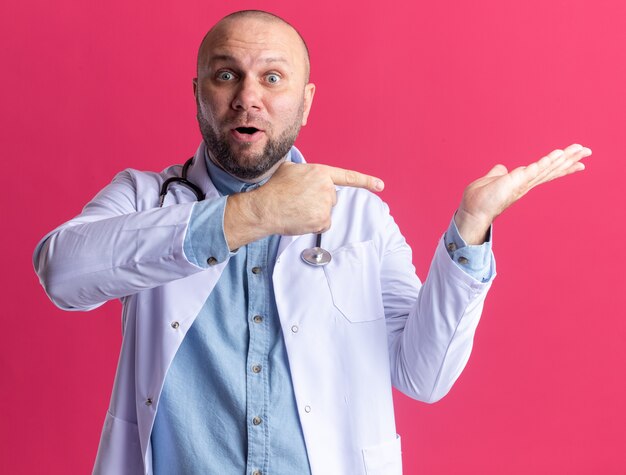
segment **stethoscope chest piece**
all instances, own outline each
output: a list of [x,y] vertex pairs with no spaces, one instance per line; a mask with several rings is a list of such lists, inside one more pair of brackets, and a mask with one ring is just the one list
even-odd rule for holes
[[323,266],[329,263],[332,258],[330,253],[326,250],[318,246],[310,248],[308,248],[302,251],[301,256],[302,260],[308,264],[314,266]]

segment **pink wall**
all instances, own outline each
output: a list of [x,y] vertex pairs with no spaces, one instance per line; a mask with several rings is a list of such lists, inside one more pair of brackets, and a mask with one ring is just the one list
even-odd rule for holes
[[[269,1],[261,4],[298,25],[310,46],[317,92],[310,122],[297,142],[309,161],[336,164],[383,176],[388,186],[383,195],[414,250],[416,268],[424,277],[437,239],[447,225],[466,183],[500,161],[510,167],[523,164],[554,148],[578,141],[594,149],[586,172],[533,191],[495,223],[495,248],[499,274],[488,300],[469,365],[447,398],[433,406],[416,403],[397,393],[397,412],[407,474],[626,474],[626,312],[624,308],[626,254],[624,250],[626,203],[624,196],[626,109],[626,3],[622,0],[589,0],[336,2],[325,0],[317,2]],[[60,312],[47,300],[31,268],[30,257],[37,240],[48,230],[77,213],[85,202],[123,167],[158,170],[191,156],[199,140],[191,91],[196,47],[208,26],[233,9],[258,7],[262,2],[184,0],[179,2],[38,0],[29,2],[2,2],[0,9],[0,141],[5,172],[1,189],[3,266],[0,347],[0,472],[10,474],[79,474],[91,469],[110,392],[120,339],[119,303],[111,303],[89,314]]]

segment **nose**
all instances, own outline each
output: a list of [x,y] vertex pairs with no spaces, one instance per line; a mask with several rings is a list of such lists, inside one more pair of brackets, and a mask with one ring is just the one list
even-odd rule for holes
[[239,84],[232,102],[232,108],[239,111],[260,110],[262,107],[262,91],[260,85],[250,77],[245,77]]

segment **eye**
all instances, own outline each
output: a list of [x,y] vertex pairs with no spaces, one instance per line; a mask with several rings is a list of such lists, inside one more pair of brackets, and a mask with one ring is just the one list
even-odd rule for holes
[[281,79],[281,78],[278,74],[274,73],[271,73],[266,76],[266,78],[267,82],[271,84],[275,84],[279,82]]
[[218,80],[225,81],[229,81],[234,80],[235,76],[232,72],[228,71],[221,71],[216,76]]

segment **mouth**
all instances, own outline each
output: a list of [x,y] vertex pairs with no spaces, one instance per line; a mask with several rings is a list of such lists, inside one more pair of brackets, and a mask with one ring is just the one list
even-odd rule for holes
[[231,129],[231,134],[236,140],[240,142],[244,142],[248,143],[257,141],[264,135],[264,131],[255,127],[242,126]]
[[241,134],[253,135],[255,133],[259,131],[260,130],[254,127],[237,127],[235,130]]

